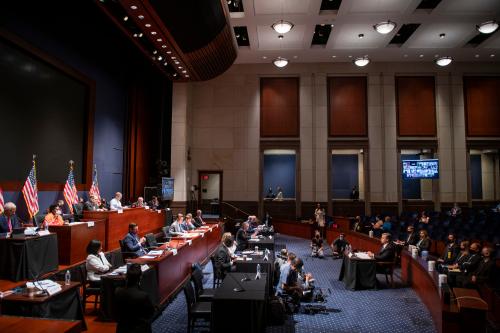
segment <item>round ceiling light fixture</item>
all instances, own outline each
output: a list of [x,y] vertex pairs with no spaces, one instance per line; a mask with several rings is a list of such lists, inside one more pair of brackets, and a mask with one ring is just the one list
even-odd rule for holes
[[369,64],[370,63],[370,59],[366,56],[362,57],[357,57],[353,62],[356,66],[361,67],[363,67]]
[[387,34],[394,30],[395,27],[397,26],[396,23],[389,20],[387,21],[386,21],[378,23],[372,27],[379,33],[382,34]]
[[437,65],[443,67],[449,65],[452,61],[453,60],[452,57],[446,56],[438,58],[435,61]]
[[276,32],[280,34],[284,34],[288,32],[293,28],[294,24],[290,22],[282,20],[279,21],[275,23],[271,26]]
[[282,68],[288,65],[289,61],[285,58],[281,57],[278,57],[274,59],[273,62],[274,65],[279,68]]
[[484,22],[476,26],[477,30],[481,33],[486,34],[490,34],[494,32],[498,29],[499,25],[499,23],[495,21],[486,21],[488,22]]

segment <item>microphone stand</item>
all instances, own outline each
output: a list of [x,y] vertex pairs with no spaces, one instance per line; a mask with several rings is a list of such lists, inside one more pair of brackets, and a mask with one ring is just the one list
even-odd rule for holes
[[243,287],[231,273],[230,273],[228,274],[231,278],[237,285],[238,286],[234,288],[233,291],[238,292],[242,292],[246,290]]

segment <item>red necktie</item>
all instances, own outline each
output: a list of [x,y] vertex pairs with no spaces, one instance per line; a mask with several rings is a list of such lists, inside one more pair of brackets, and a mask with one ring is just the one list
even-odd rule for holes
[[8,226],[9,230],[9,232],[12,232],[12,228],[11,219],[10,217],[7,217]]

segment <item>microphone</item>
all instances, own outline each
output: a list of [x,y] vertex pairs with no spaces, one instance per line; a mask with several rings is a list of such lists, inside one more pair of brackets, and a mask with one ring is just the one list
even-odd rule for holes
[[39,282],[40,272],[39,274],[35,276],[32,272],[30,272],[33,279],[33,284],[36,289],[37,287],[37,283],[42,292],[42,295],[48,295],[48,291],[45,289],[43,287]]
[[242,286],[232,274],[228,274],[231,278],[237,285],[238,286],[234,288],[233,291],[238,292],[242,292],[246,290],[242,287]]
[[245,278],[241,279],[242,282],[246,281],[250,281],[251,280],[246,273],[243,273],[244,277]]

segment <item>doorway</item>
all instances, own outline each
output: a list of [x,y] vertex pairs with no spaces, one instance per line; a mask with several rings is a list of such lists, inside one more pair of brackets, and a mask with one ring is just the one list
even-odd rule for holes
[[222,201],[222,195],[223,173],[222,171],[199,171],[198,190],[198,206],[203,212],[203,216],[218,218],[220,215],[220,204]]

